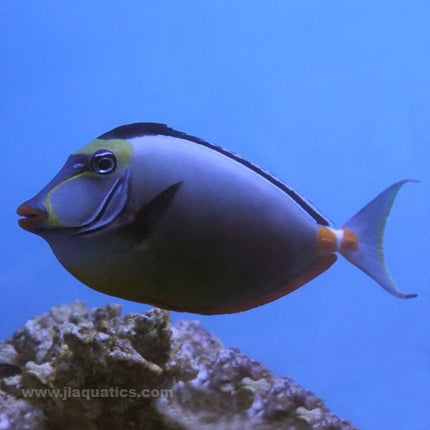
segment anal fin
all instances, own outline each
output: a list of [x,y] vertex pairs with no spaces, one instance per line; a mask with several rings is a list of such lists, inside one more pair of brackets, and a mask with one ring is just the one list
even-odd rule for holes
[[241,303],[219,308],[210,312],[199,311],[199,313],[206,314],[217,314],[241,312],[273,301],[285,295],[290,293],[319,275],[330,267],[337,259],[337,254],[328,254],[319,257],[312,263],[301,273],[296,277],[285,284],[276,289],[271,291],[267,294],[252,298],[252,299]]

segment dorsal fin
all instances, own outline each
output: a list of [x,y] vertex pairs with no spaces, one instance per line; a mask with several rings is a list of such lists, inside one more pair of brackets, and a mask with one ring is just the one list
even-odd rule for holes
[[157,135],[170,136],[186,140],[200,144],[210,148],[238,162],[252,170],[268,180],[287,194],[304,210],[319,224],[327,226],[331,224],[329,220],[325,217],[309,202],[298,193],[286,185],[270,173],[262,169],[236,154],[221,147],[194,136],[172,129],[165,124],[157,123],[146,123],[142,122],[123,125],[105,133],[98,137],[98,139],[108,140],[113,139],[129,139],[146,136]]
[[98,137],[98,139],[106,140],[115,139],[131,139],[133,138],[151,135],[159,135],[170,136],[188,140],[198,143],[211,145],[201,139],[173,129],[162,123],[146,123],[142,122],[140,123],[133,123],[120,126],[105,133]]

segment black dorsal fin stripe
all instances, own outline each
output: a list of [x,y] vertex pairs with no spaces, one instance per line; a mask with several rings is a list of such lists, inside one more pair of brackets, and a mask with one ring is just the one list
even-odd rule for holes
[[183,139],[203,145],[217,151],[249,168],[263,177],[272,183],[283,191],[288,195],[300,206],[319,224],[327,226],[330,225],[330,221],[326,218],[311,204],[307,201],[299,194],[287,186],[273,175],[262,169],[236,154],[221,147],[194,136],[172,129],[165,124],[157,123],[134,123],[120,126],[105,133],[98,137],[98,139],[106,140],[115,139],[129,139],[146,136],[157,135],[169,136]]
[[210,144],[201,139],[173,129],[164,124],[158,123],[133,123],[120,126],[101,135],[98,139],[106,140],[113,139],[128,139],[150,135],[159,135],[170,136],[184,139],[211,146]]

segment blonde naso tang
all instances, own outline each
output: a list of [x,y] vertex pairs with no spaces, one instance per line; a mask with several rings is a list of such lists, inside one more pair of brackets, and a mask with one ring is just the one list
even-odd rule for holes
[[265,171],[239,156],[216,145],[158,123],[135,123],[118,127],[104,134],[70,155],[62,169],[36,196],[19,206],[19,226],[44,238],[62,265],[74,276],[89,287],[110,295],[167,309],[205,314],[233,313],[255,307],[274,300],[291,292],[328,269],[340,254],[367,274],[388,292],[399,298],[410,298],[416,295],[402,293],[396,286],[385,265],[382,244],[385,223],[398,190],[410,180],[402,180],[388,187],[340,228],[335,228],[330,221],[296,191]]

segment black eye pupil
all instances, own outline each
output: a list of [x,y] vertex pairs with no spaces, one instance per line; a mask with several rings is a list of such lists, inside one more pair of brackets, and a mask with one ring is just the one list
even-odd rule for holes
[[99,150],[94,154],[92,159],[91,166],[94,171],[99,174],[108,174],[114,171],[117,163],[115,155],[111,152],[107,150]]
[[106,157],[99,160],[97,165],[99,169],[100,170],[104,170],[102,171],[108,170],[112,167],[113,163],[112,160]]

